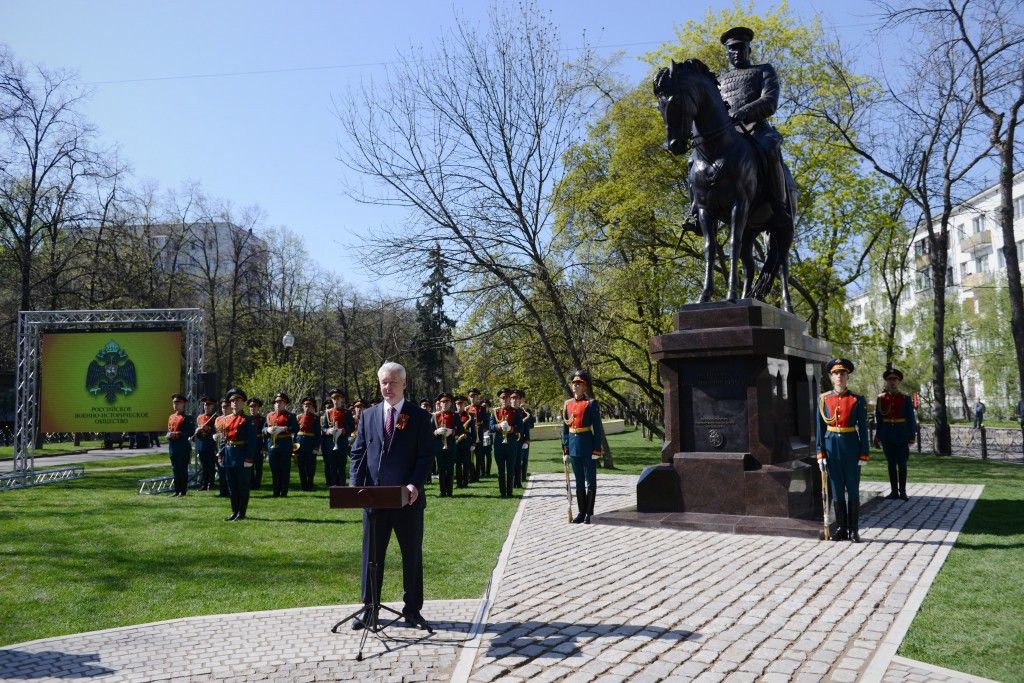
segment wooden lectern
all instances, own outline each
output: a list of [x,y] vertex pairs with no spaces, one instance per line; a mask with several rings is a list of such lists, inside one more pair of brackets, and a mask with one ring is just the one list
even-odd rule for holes
[[[354,613],[335,624],[331,631],[336,633],[342,624],[359,619],[363,625],[363,631],[356,660],[360,662],[363,658],[363,650],[368,634],[373,633],[384,645],[386,650],[390,651],[386,634],[382,635],[384,629],[398,621],[403,615],[390,607],[380,604],[380,587],[376,586],[377,569],[374,560],[376,554],[373,545],[376,534],[376,514],[368,516],[369,529],[363,531],[370,534],[370,556],[367,569],[367,577],[369,593],[372,597],[372,604],[363,606]],[[398,509],[409,504],[409,490],[404,486],[330,486],[329,491],[329,508],[360,509]],[[382,608],[396,616],[385,624],[379,621],[379,612]]]
[[393,509],[398,509],[409,504],[409,490],[404,486],[330,486],[329,491],[329,500],[330,508]]

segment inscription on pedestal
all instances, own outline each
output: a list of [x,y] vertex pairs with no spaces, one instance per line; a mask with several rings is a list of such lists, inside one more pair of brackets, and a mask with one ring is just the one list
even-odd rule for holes
[[683,451],[742,451],[746,449],[746,386],[744,363],[731,360],[709,360],[684,365],[682,374],[683,386],[688,387],[689,391],[683,406]]

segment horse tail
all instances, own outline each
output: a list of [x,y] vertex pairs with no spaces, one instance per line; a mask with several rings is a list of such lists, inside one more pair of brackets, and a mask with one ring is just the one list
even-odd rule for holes
[[788,221],[775,221],[768,231],[768,248],[763,266],[751,290],[751,297],[764,301],[771,291],[775,279],[779,274],[784,261],[788,257],[789,244],[792,240],[792,224]]

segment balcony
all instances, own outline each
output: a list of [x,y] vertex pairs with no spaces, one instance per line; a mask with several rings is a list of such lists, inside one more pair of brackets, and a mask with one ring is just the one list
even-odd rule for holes
[[963,287],[968,289],[982,286],[993,281],[993,274],[990,272],[982,272],[965,275],[962,280]]
[[991,247],[992,243],[992,236],[990,228],[981,232],[972,234],[964,238],[961,242],[961,250],[964,252],[972,252],[983,247]]
[[915,264],[918,269],[922,268],[930,263],[930,253],[923,253],[915,257]]

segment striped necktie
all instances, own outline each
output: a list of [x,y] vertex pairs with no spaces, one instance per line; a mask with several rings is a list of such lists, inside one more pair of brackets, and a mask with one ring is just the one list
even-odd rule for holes
[[391,445],[394,429],[395,408],[391,405],[388,409],[387,416],[385,423],[384,434],[384,453],[389,452]]

